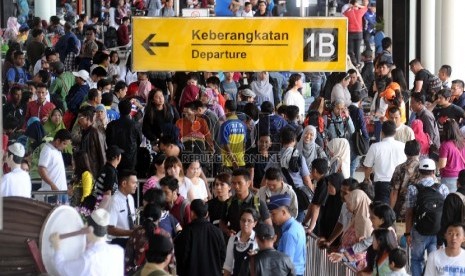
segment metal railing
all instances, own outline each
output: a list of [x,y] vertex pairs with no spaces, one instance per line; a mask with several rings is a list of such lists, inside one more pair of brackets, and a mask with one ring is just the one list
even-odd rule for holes
[[329,260],[326,249],[320,249],[318,246],[318,237],[313,234],[308,237],[307,244],[307,250],[306,267],[305,276],[317,276],[321,275],[336,276],[342,275],[347,276],[354,276],[358,273],[356,269],[342,262],[338,263],[334,263]]

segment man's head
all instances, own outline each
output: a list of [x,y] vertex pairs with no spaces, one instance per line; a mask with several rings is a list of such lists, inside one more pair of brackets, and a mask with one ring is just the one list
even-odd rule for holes
[[185,104],[183,108],[183,116],[188,119],[190,120],[194,120],[196,113],[196,106],[194,102],[189,102]]
[[449,79],[451,75],[452,71],[452,69],[450,65],[442,65],[439,70],[438,75],[439,79],[444,82],[445,81]]
[[125,152],[122,149],[115,145],[111,145],[106,151],[106,158],[108,162],[112,162],[115,161],[117,162],[116,166],[117,165],[120,163],[122,154],[123,153]]
[[281,173],[281,170],[273,167],[270,167],[265,173],[265,181],[266,185],[271,192],[274,193],[280,192],[283,187],[283,177]]
[[106,93],[102,94],[101,104],[102,104],[106,107],[110,107],[112,105],[113,101],[113,95],[110,93]]
[[209,77],[206,81],[207,87],[212,88],[210,89],[217,90],[219,88],[220,84],[220,80],[219,78],[215,76],[213,76]]
[[103,208],[99,208],[92,212],[92,213],[88,219],[88,225],[93,227],[93,232],[87,235],[92,240],[94,239],[93,235],[97,238],[104,238],[107,233],[107,229],[110,222],[110,214]]
[[119,191],[125,195],[134,194],[136,191],[138,186],[137,171],[125,169],[118,173],[118,187]]
[[115,85],[114,90],[114,94],[120,99],[124,98],[126,95],[128,86],[127,85],[124,81],[118,81]]
[[446,248],[451,249],[460,250],[461,246],[462,243],[465,242],[465,226],[461,223],[453,223],[447,227],[447,229],[445,233],[445,238],[447,242],[447,244]]
[[237,108],[237,106],[234,100],[228,100],[225,102],[225,106],[224,110],[226,114],[231,113],[231,114],[236,112]]
[[191,202],[190,207],[191,213],[191,217],[194,219],[201,219],[206,217],[208,213],[208,204],[206,203],[201,199],[196,199]]
[[128,26],[130,23],[130,18],[128,17],[123,17],[122,22],[124,25]]
[[411,141],[407,141],[405,144],[404,152],[407,157],[412,157],[419,156],[421,147],[418,141],[416,140],[409,140]]
[[248,13],[249,12],[252,10],[252,4],[249,2],[245,2],[244,5],[244,12]]
[[261,105],[260,109],[262,113],[269,114],[273,114],[274,112],[274,108],[273,103],[272,103],[269,101],[264,101]]
[[290,128],[285,128],[281,130],[280,137],[282,146],[288,147],[292,147],[295,145],[296,141],[296,133]]
[[419,112],[424,109],[425,99],[425,97],[420,93],[412,93],[410,101],[410,106],[413,112]]
[[260,222],[256,225],[255,230],[255,236],[257,243],[258,246],[260,250],[269,249],[273,248],[273,244],[276,240],[276,237],[275,232],[273,226],[267,224],[262,222]]
[[13,86],[10,90],[10,98],[11,102],[15,104],[19,104],[21,102],[22,94],[22,90],[20,86]]
[[423,69],[422,65],[419,59],[412,59],[414,60],[410,61],[409,66],[410,66],[410,70],[411,70],[413,74],[417,74],[421,69]]
[[7,156],[6,161],[9,167],[13,169],[13,166],[19,166],[21,163],[24,157],[25,153],[25,149],[23,145],[19,143],[15,143],[7,147]]
[[453,80],[451,84],[451,90],[452,96],[460,97],[463,94],[464,90],[464,81],[459,79],[455,79],[457,80]]
[[271,138],[269,134],[267,133],[261,133],[258,142],[258,147],[260,152],[262,152],[268,150],[271,146]]
[[160,151],[164,153],[167,157],[172,156],[178,156],[180,152],[180,150],[178,146],[176,145],[175,140],[172,136],[168,135],[163,135],[165,136],[160,137],[159,142],[159,147]]
[[362,99],[361,91],[357,90],[351,92],[351,102],[354,103],[359,103]]
[[108,79],[102,79],[97,82],[97,89],[103,93],[107,93],[110,92],[112,84],[111,83]]
[[397,126],[396,125],[393,121],[384,121],[382,125],[382,133],[384,138],[391,137],[392,137],[395,135]]
[[388,76],[390,72],[390,64],[384,61],[381,61],[377,63],[377,67],[381,76]]
[[299,117],[299,108],[297,106],[293,105],[288,105],[290,106],[286,106],[286,110],[285,113],[286,117],[289,122],[293,122],[297,120]]
[[236,194],[239,198],[245,198],[249,193],[249,188],[251,185],[251,178],[250,174],[248,170],[243,168],[239,168],[234,170],[232,174],[231,185]]
[[392,39],[390,37],[386,37],[382,39],[381,43],[383,50],[389,50],[392,45]]
[[165,194],[166,203],[172,206],[173,204],[176,200],[178,196],[178,192],[179,186],[178,181],[175,177],[171,176],[166,176],[161,179],[159,183],[161,188]]
[[102,92],[95,88],[91,88],[93,89],[90,89],[87,96],[89,103],[97,105],[101,103],[102,96]]
[[145,255],[148,263],[152,263],[160,265],[164,267],[170,263],[172,257],[173,245],[169,238],[161,234],[150,235],[148,242],[148,249]]
[[119,102],[118,107],[119,111],[121,116],[128,116],[131,112],[132,108],[132,104],[131,104],[130,100],[126,99]]
[[89,73],[85,70],[81,70],[77,72],[73,72],[74,77],[75,75],[75,80],[78,85],[84,85],[89,79]]
[[317,158],[313,160],[311,166],[312,164],[311,175],[313,179],[319,179],[327,174],[327,173],[329,169],[328,161],[326,159],[322,158]]
[[333,107],[332,112],[333,110],[334,115],[338,116],[342,116],[342,115],[346,108],[344,100],[340,99],[336,99],[333,103]]
[[347,73],[348,73],[350,79],[349,84],[350,85],[354,85],[358,80],[357,71],[354,69],[349,69]]
[[393,106],[388,109],[389,119],[391,121],[395,123],[396,127],[400,127],[403,123],[402,122],[401,111],[398,107],[394,106]]
[[436,96],[437,98],[437,104],[440,106],[446,106],[450,105],[451,90],[447,88],[444,88],[437,92]]
[[23,67],[25,64],[25,54],[21,51],[17,50],[19,51],[15,51],[13,55],[14,61],[15,66],[19,67]]
[[99,66],[95,68],[92,71],[91,75],[91,79],[95,82],[97,82],[101,80],[102,79],[107,77],[107,72],[103,67]]
[[87,106],[80,109],[77,116],[77,122],[81,129],[86,129],[92,126],[95,112],[95,108],[91,106]]
[[419,167],[420,168],[418,168],[421,175],[426,176],[434,176],[436,168],[436,165],[434,160],[427,158],[420,160]]
[[37,87],[36,93],[37,97],[37,101],[40,103],[44,103],[48,94],[47,86],[43,83],[39,83],[35,86]]
[[407,255],[404,249],[403,249],[399,247],[394,249],[389,252],[389,266],[392,271],[394,271],[402,269],[407,263]]
[[32,36],[35,40],[40,42],[41,41],[43,40],[44,36],[44,31],[41,29],[33,29],[32,32]]
[[280,226],[284,224],[291,216],[290,213],[289,208],[291,201],[291,197],[287,194],[279,194],[270,197],[269,202],[267,205],[270,212],[271,218],[272,221],[274,225]]
[[96,29],[93,27],[88,27],[87,29],[86,27],[85,38],[87,41],[91,41],[95,40],[96,36]]
[[66,129],[60,129],[55,135],[52,143],[56,149],[57,148],[60,151],[62,151],[71,144],[71,139],[72,137],[70,132]]

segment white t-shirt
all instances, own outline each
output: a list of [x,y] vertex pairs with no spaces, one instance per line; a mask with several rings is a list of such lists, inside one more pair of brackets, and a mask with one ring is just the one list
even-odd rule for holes
[[18,167],[14,169],[9,173],[5,174],[1,180],[0,193],[3,197],[14,196],[18,196],[22,197],[31,198],[31,188],[32,190],[31,180],[29,174]]
[[299,109],[300,121],[301,119],[302,122],[305,117],[305,100],[303,96],[298,92],[295,92],[290,90],[285,93],[284,99],[284,103],[286,106],[293,105],[298,107]]
[[376,182],[381,181],[386,182],[390,182],[394,171],[397,166],[405,162],[407,158],[404,152],[405,144],[401,142],[396,140],[392,137],[388,137],[377,143],[372,144],[369,149],[363,163],[365,167],[372,167],[374,174],[374,181]]
[[461,253],[455,257],[450,257],[446,255],[444,247],[440,249],[429,254],[425,271],[425,275],[432,276],[439,275],[444,276],[451,275],[449,276],[456,275],[465,275],[465,250],[461,248]]
[[198,183],[196,185],[191,182],[192,184],[191,188],[189,192],[191,194],[191,198],[190,196],[189,200],[192,201],[195,199],[199,199],[204,200],[208,198],[208,194],[205,183],[203,179],[199,178],[198,181]]
[[182,198],[188,199],[188,193],[190,189],[191,189],[193,185],[190,179],[186,177],[184,177],[182,183],[179,183],[179,194],[184,197]]
[[[38,165],[46,168],[48,173],[49,177],[57,187],[60,190],[67,190],[67,186],[66,173],[62,153],[57,149],[50,143],[46,143],[40,153]],[[42,180],[41,190],[50,191],[51,189],[50,185],[49,185]]]
[[[109,225],[113,226],[120,229],[126,230],[130,230],[129,225],[127,205],[129,204],[130,212],[131,212],[132,220],[135,221],[135,208],[133,196],[129,194],[127,197],[118,190],[117,190],[111,198],[110,203],[108,207],[108,211],[110,215],[110,220]],[[110,239],[116,238],[113,236],[109,236]],[[117,237],[120,238],[128,238],[126,237]],[[126,198],[128,199],[128,203],[126,202]]]

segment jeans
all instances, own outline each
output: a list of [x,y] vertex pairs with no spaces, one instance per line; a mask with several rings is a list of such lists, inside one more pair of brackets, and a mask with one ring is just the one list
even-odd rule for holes
[[424,236],[420,234],[412,227],[411,234],[412,241],[411,244],[411,270],[412,276],[421,276],[424,268],[425,263],[424,252],[426,248],[428,254],[432,252],[437,250],[436,244],[437,240],[436,235],[428,236]]
[[447,186],[449,190],[449,193],[452,193],[457,191],[457,177],[441,177],[441,184],[443,184]]
[[390,182],[386,182],[378,181],[379,182],[374,182],[374,188],[375,196],[374,201],[379,201],[383,202],[387,204],[390,204]]
[[380,121],[374,121],[374,135],[376,140],[375,141],[375,142],[379,142],[381,138],[382,124],[382,122]]
[[363,156],[359,156],[352,152],[351,153],[350,173],[350,177],[354,178],[354,174],[360,163],[361,157]]
[[363,37],[362,32],[349,32],[348,35],[348,52],[351,58],[352,63],[356,66],[361,63],[360,62],[360,50],[361,44]]
[[364,31],[363,34],[363,39],[366,51],[367,50],[372,50],[371,45],[372,44],[370,44],[372,40],[371,37],[372,39],[372,34],[370,32],[366,31]]

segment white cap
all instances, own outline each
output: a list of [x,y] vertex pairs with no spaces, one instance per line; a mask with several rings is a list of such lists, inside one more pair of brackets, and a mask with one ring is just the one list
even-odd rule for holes
[[108,212],[104,209],[102,208],[100,208],[92,212],[91,217],[94,222],[98,225],[104,227],[108,226],[110,221],[110,216]]
[[436,165],[434,160],[430,159],[426,158],[428,159],[422,159],[419,164],[419,169],[421,170],[425,170],[432,171],[436,170]]
[[73,74],[75,77],[79,77],[86,81],[88,81],[89,77],[89,73],[85,70],[81,70],[77,72],[73,72]]
[[23,145],[19,143],[14,143],[8,147],[8,151],[12,153],[14,155],[20,157],[24,157],[25,153],[25,149]]

